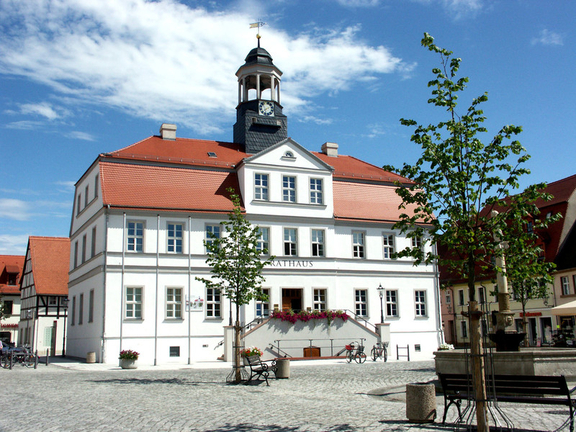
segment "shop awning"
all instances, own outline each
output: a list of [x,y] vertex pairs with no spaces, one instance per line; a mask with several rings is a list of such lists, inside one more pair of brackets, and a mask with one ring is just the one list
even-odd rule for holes
[[551,308],[550,312],[554,315],[559,316],[563,316],[576,315],[576,301],[571,301],[571,302]]

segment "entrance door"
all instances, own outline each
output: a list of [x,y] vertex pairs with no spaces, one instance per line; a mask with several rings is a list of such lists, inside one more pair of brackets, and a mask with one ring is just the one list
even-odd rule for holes
[[302,309],[302,289],[282,289],[282,310],[285,311],[292,309],[295,312],[300,312]]

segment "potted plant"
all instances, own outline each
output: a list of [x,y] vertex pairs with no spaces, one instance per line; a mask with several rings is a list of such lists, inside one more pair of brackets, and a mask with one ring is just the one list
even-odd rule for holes
[[129,350],[121,350],[119,357],[120,361],[120,365],[122,369],[136,369],[137,367],[135,363],[139,356],[139,353],[133,350],[127,349]]
[[241,350],[241,355],[243,359],[245,365],[248,364],[247,358],[253,356],[259,356],[259,357],[263,355],[262,351],[256,347],[252,346]]

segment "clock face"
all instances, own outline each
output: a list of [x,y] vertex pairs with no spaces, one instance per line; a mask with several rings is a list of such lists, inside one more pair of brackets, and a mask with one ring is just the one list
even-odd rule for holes
[[265,101],[261,101],[259,104],[259,114],[265,116],[273,116],[274,114],[274,106],[272,102]]

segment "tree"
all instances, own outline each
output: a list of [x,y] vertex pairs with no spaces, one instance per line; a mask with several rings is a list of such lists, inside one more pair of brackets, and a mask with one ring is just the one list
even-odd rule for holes
[[[510,223],[535,212],[535,199],[546,197],[542,192],[544,184],[532,185],[520,194],[512,195],[512,191],[519,188],[519,178],[529,172],[523,165],[529,158],[521,144],[512,138],[521,133],[521,127],[510,125],[502,127],[498,133],[485,144],[480,139],[487,129],[481,125],[485,120],[480,104],[489,100],[486,93],[475,99],[463,114],[456,110],[458,96],[466,87],[468,77],[457,77],[461,59],[452,57],[452,52],[437,46],[431,36],[425,32],[421,44],[440,56],[440,67],[431,70],[436,77],[427,84],[433,89],[429,103],[446,111],[448,120],[426,126],[418,125],[415,120],[400,119],[401,124],[415,128],[410,140],[422,147],[422,154],[414,165],[405,164],[401,169],[386,167],[415,182],[409,186],[399,186],[396,191],[403,201],[401,208],[406,210],[394,226],[409,238],[430,242],[435,247],[423,249],[419,241],[413,241],[412,246],[398,252],[397,257],[414,257],[415,265],[437,262],[449,269],[450,273],[467,281],[469,295],[470,341],[477,414],[478,431],[488,432],[483,352],[480,323],[481,313],[478,309],[475,285],[478,270],[485,271],[493,267],[492,258],[501,257],[504,252],[493,234],[501,232],[503,240],[508,240],[511,234],[509,230]],[[436,247],[451,251],[448,260],[438,255]],[[494,216],[490,214],[493,209],[504,210]]]
[[228,221],[221,223],[225,230],[221,238],[213,238],[204,241],[208,256],[206,262],[211,268],[211,279],[197,277],[196,279],[203,282],[207,288],[218,289],[235,304],[236,309],[234,354],[235,362],[235,380],[238,384],[241,380],[240,366],[240,337],[242,329],[239,320],[240,306],[248,304],[252,299],[267,300],[261,288],[261,283],[264,279],[262,272],[263,268],[273,260],[273,256],[263,259],[268,251],[259,247],[260,229],[256,226],[252,226],[248,221],[242,211],[239,197],[232,188],[228,188],[234,208],[228,216]]

